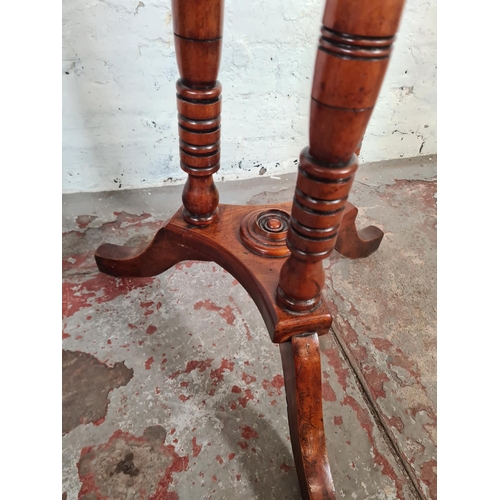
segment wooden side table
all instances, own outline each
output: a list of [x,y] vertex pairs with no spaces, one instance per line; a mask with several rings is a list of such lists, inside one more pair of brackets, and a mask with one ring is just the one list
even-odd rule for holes
[[148,244],[135,248],[104,244],[97,249],[95,256],[100,271],[116,277],[142,277],[158,275],[179,262],[187,260],[213,261],[229,271],[251,295],[263,317],[272,341],[279,344],[284,374],[292,448],[303,499],[335,499],[335,493],[326,448],[323,423],[320,355],[318,337],[328,332],[333,320],[322,299],[324,276],[322,261],[335,250],[350,258],[366,257],[378,249],[384,233],[373,225],[358,232],[355,226],[357,209],[347,201],[358,165],[357,153],[381,87],[405,0],[327,0],[317,54],[311,98],[309,144],[301,153],[293,202],[259,207],[221,205],[213,177],[220,165],[221,84],[217,80],[222,44],[223,0],[172,0],[173,20],[178,68],[181,77],[176,83],[181,167],[188,175],[182,198],[183,206]]

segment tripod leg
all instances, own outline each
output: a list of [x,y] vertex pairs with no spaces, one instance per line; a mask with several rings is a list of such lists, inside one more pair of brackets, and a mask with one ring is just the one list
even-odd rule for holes
[[294,336],[288,341],[280,344],[280,350],[284,375],[288,410],[289,427],[295,463],[303,500],[334,500],[336,496],[327,453],[323,422],[322,396],[321,385],[321,365],[318,335],[315,333],[301,336]]

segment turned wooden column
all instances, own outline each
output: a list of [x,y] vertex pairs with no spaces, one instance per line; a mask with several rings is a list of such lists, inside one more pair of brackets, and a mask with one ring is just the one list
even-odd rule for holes
[[[172,0],[176,51],[180,77],[177,87],[181,168],[189,175],[182,196],[183,206],[150,242],[138,247],[103,244],[96,251],[96,262],[101,272],[120,277],[156,276],[184,260],[213,261],[230,272],[252,297],[263,317],[273,342],[279,343],[285,381],[291,441],[303,500],[335,500],[336,496],[327,453],[323,422],[319,336],[329,332],[332,318],[325,305],[320,303],[324,279],[322,260],[330,255],[336,245],[339,252],[351,258],[365,257],[377,249],[384,233],[372,226],[357,232],[355,224],[357,209],[347,201],[358,164],[356,156],[380,89],[405,0],[327,0],[317,55],[311,100],[309,146],[302,151],[292,209],[289,203],[258,207],[218,204],[218,193],[212,177],[219,167],[221,86],[217,79],[222,41],[223,0]],[[221,222],[213,225],[220,211]]]
[[187,223],[198,226],[208,225],[217,218],[219,195],[212,176],[220,167],[221,84],[217,80],[221,56],[224,0],[172,0],[173,25],[178,68],[181,77],[177,82],[177,103],[179,126],[179,139],[181,168],[189,175],[182,195],[183,207],[183,217]]
[[323,260],[329,256],[334,248],[348,197],[358,165],[355,151],[359,149],[384,78],[405,0],[327,0],[323,20],[317,53],[311,100],[309,131],[309,147],[301,151],[298,175],[287,239],[291,255],[282,268],[277,293],[277,302],[283,307],[292,311],[305,313],[314,309],[319,303],[324,282]]

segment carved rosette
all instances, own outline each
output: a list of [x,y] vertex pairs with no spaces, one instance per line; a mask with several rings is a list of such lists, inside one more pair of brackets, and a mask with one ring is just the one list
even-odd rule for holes
[[257,254],[269,257],[280,258],[289,256],[290,252],[286,244],[286,237],[289,226],[289,214],[283,210],[273,209],[267,210],[257,210],[249,214],[242,220],[240,228],[240,235],[242,242],[248,249]]

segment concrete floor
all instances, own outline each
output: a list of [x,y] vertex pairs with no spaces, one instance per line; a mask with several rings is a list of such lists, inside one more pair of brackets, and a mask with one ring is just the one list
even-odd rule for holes
[[[279,348],[271,343],[265,326],[249,295],[233,277],[213,263],[185,262],[155,278],[117,279],[97,273],[92,254],[101,242],[135,245],[145,242],[178,209],[182,186],[155,189],[63,196],[63,500],[196,499],[300,499],[289,436]],[[386,232],[379,251],[367,259],[352,261],[335,254],[325,263],[327,282],[325,295],[334,318],[333,330],[322,338],[323,400],[327,446],[338,499],[436,499],[436,157],[418,158],[361,166],[349,200],[359,206],[358,225],[376,224]],[[257,204],[292,200],[295,178],[294,174],[275,179],[265,178],[219,184],[222,203]]]

